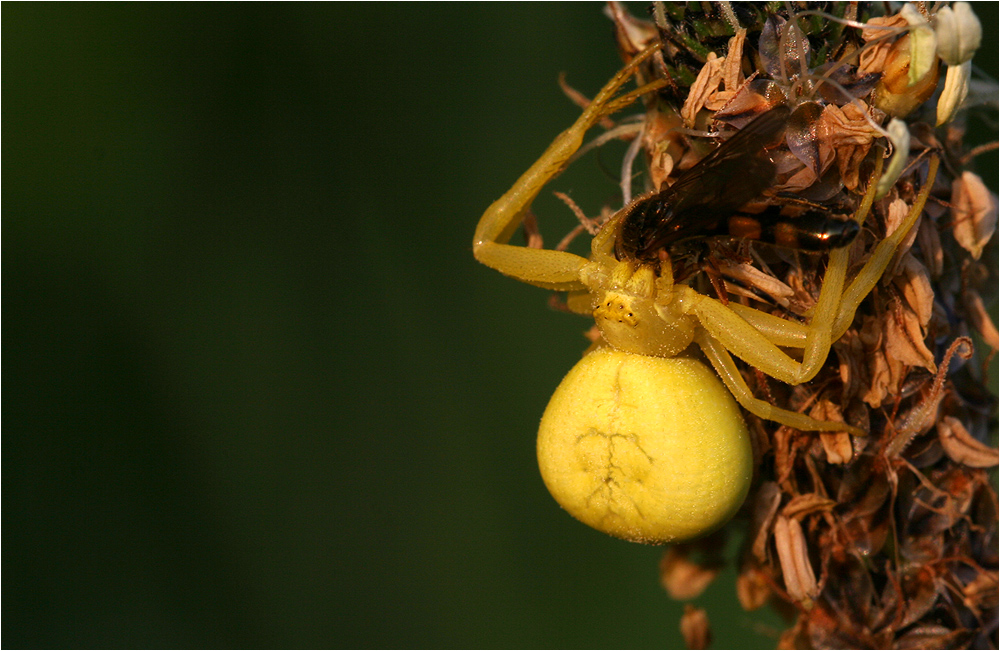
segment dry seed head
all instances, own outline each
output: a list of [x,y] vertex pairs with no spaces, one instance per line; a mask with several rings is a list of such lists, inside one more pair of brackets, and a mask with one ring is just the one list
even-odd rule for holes
[[[760,397],[819,416],[838,412],[871,432],[867,440],[800,432],[750,418],[759,478],[745,511],[751,521],[736,586],[743,607],[755,609],[769,599],[790,599],[801,605],[795,625],[782,636],[782,644],[819,647],[997,646],[997,497],[980,468],[997,464],[997,451],[981,442],[984,431],[996,432],[996,398],[981,394],[985,380],[977,365],[964,363],[968,344],[955,336],[974,328],[995,348],[998,337],[987,307],[995,304],[996,266],[976,265],[977,258],[994,260],[996,199],[967,165],[975,158],[962,143],[963,120],[935,136],[932,125],[952,120],[965,106],[969,61],[979,44],[981,28],[968,2],[930,12],[911,6],[889,16],[869,16],[879,5],[847,3],[834,6],[839,15],[780,8],[771,23],[757,5],[734,3],[715,10],[708,3],[660,4],[657,25],[629,29],[633,39],[661,38],[665,49],[647,74],[672,78],[672,84],[649,103],[644,141],[655,189],[668,184],[712,148],[707,134],[738,130],[760,113],[783,101],[795,108],[814,102],[821,109],[773,153],[779,172],[771,191],[851,198],[863,192],[876,151],[889,151],[875,202],[862,233],[851,247],[852,269],[857,269],[909,211],[924,181],[930,146],[947,151],[941,177],[917,224],[899,248],[899,253],[814,382],[787,390],[747,368],[745,376]],[[764,248],[717,246],[709,253],[728,298],[784,317],[803,312],[816,301],[824,266],[812,258]],[[690,281],[708,293],[716,290],[698,274]],[[618,39],[623,52],[650,44]],[[989,280],[971,280],[973,268],[985,268]],[[866,74],[878,79],[877,86],[866,86]],[[977,95],[995,97],[995,85]]]

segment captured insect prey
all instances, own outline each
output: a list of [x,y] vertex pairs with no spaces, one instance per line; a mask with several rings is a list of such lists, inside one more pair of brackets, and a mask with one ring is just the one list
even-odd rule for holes
[[657,260],[659,250],[684,239],[722,234],[720,230],[735,211],[761,194],[774,180],[776,168],[767,151],[768,147],[776,145],[783,134],[790,112],[787,106],[781,105],[763,113],[684,173],[668,188],[648,197],[639,199],[625,208],[615,245],[616,255],[620,260],[629,259],[648,262]]
[[[857,398],[836,402],[854,390],[831,352],[845,334],[860,347],[855,315],[888,270],[896,275],[934,189],[941,158],[930,137],[911,144],[906,124],[871,105],[883,73],[859,70],[858,56],[865,38],[854,15],[837,29],[837,44],[810,60],[806,41],[784,17],[759,15],[752,4],[726,16],[718,53],[703,51],[684,33],[665,34],[663,26],[624,17],[621,6],[611,3],[624,66],[586,105],[581,115],[480,218],[472,243],[476,260],[516,280],[565,294],[565,310],[592,318],[591,345],[558,386],[541,419],[536,447],[541,476],[553,497],[572,516],[598,530],[631,541],[658,544],[696,539],[722,526],[741,508],[762,454],[773,448],[768,432],[788,430],[809,434],[847,462],[888,408],[872,417]],[[622,169],[622,196],[630,197],[632,157],[645,150],[647,193],[592,220],[572,206],[592,238],[587,257],[570,252],[566,240],[554,249],[509,244],[540,192],[575,158],[592,126],[613,127],[610,117],[634,104],[641,105],[643,121],[624,120],[614,133],[635,139]],[[731,239],[741,246],[738,264],[721,252]],[[739,266],[735,283],[719,283],[717,274]],[[873,294],[880,306],[900,293],[891,288]],[[744,412],[750,413],[757,443],[753,445]],[[681,4],[657,8],[682,17]]]
[[687,240],[729,236],[735,238],[756,240],[806,251],[823,251],[848,245],[860,230],[859,225],[846,214],[834,214],[827,210],[811,210],[798,216],[783,215],[780,206],[769,206],[757,214],[738,213],[738,209],[756,198],[775,181],[776,167],[767,150],[780,143],[791,112],[786,105],[780,105],[762,114],[685,172],[665,190],[639,198],[625,208],[615,246],[616,258],[650,262],[658,259],[660,250]]

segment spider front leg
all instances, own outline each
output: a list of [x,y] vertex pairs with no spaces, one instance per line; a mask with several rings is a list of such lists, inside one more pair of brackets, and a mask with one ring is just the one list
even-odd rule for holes
[[518,280],[556,291],[572,291],[584,289],[579,273],[587,263],[587,259],[568,252],[521,247],[507,244],[541,189],[562,170],[567,162],[581,146],[586,132],[602,118],[626,107],[642,95],[662,87],[668,82],[663,78],[616,97],[619,90],[635,74],[640,64],[661,47],[657,43],[639,54],[606,84],[572,126],[557,137],[538,160],[521,176],[511,189],[491,205],[480,219],[473,241],[473,253],[480,262]]
[[[814,378],[826,360],[833,342],[840,338],[853,321],[856,310],[881,277],[900,243],[919,218],[934,182],[939,161],[935,156],[930,162],[927,180],[904,221],[894,233],[881,242],[850,284],[844,289],[849,253],[845,247],[832,252],[817,302],[808,326],[788,321],[742,306],[725,306],[718,301],[687,288],[681,298],[683,312],[696,316],[704,329],[727,350],[767,374],[788,384],[798,385]],[[803,349],[802,360],[796,360],[777,346]],[[862,222],[870,205],[869,195],[855,218]],[[870,189],[876,185],[873,179]]]
[[[814,420],[803,415],[777,408],[754,397],[740,375],[729,353],[729,351],[768,375],[792,385],[809,381],[816,375],[828,356],[832,343],[841,337],[853,321],[856,310],[881,277],[903,239],[919,218],[934,182],[939,162],[937,158],[932,156],[926,181],[906,218],[894,233],[881,242],[845,291],[844,287],[849,253],[845,247],[832,252],[819,297],[810,323],[805,326],[739,305],[728,306],[685,287],[679,297],[682,311],[696,317],[702,326],[695,339],[728,387],[746,409],[761,417],[801,429],[819,431],[847,431],[853,434],[863,434],[862,430],[839,423]],[[803,358],[800,363],[777,346],[803,349]],[[871,202],[871,189],[855,219],[863,221]]]

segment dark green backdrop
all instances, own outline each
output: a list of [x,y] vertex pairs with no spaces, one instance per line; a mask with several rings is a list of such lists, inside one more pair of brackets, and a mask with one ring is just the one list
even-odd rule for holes
[[[658,549],[611,540],[572,521],[549,498],[534,466],[534,431],[549,394],[583,349],[585,321],[548,310],[545,292],[516,283],[474,263],[469,245],[477,218],[578,114],[554,83],[559,72],[590,95],[619,67],[609,24],[598,5],[403,5],[3,4],[3,645],[18,646],[655,647],[679,645],[679,607],[657,586]],[[738,609],[729,575],[697,603],[708,606],[719,646],[774,645],[774,617],[755,618]],[[592,156],[560,181],[591,213],[616,191]],[[571,213],[546,194],[537,206],[550,244],[574,222]],[[995,74],[995,35],[983,57]]]

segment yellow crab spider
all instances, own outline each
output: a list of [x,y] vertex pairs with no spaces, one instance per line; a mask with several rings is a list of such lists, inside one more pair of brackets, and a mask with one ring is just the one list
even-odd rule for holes
[[[845,289],[848,256],[847,247],[833,250],[810,323],[802,324],[733,303],[726,305],[673,280],[670,259],[652,263],[616,259],[614,247],[618,227],[629,207],[617,212],[593,239],[589,259],[568,252],[515,246],[507,243],[543,186],[559,173],[581,145],[585,134],[597,121],[663,85],[663,79],[619,95],[619,90],[658,46],[653,46],[636,57],[606,84],[582,114],[480,219],[472,244],[476,259],[508,276],[547,289],[567,292],[571,310],[593,315],[603,339],[575,365],[557,388],[541,420],[537,449],[542,478],[558,503],[577,519],[611,535],[638,542],[663,543],[696,538],[721,526],[738,510],[748,491],[753,471],[750,438],[736,402],[755,415],[802,430],[865,433],[846,423],[816,420],[755,398],[739,373],[731,354],[784,383],[797,384],[812,380],[826,359],[832,344],[849,328],[859,304],[875,286],[900,243],[920,215],[936,174],[937,159],[931,161],[929,178],[902,225],[877,246],[869,260]],[[874,198],[878,168],[855,218],[862,224]],[[695,343],[716,370],[714,374],[690,350]],[[801,361],[781,349],[801,349]]]

